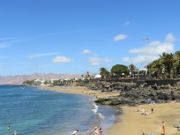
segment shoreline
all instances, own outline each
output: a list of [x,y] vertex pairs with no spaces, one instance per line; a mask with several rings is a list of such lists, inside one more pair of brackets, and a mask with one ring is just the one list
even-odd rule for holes
[[[99,91],[94,91],[85,87],[79,86],[80,87],[76,86],[55,86],[51,87],[47,86],[40,86],[42,87],[37,87],[43,90],[45,90],[57,92],[68,94],[70,94],[86,96],[91,99],[92,104],[93,104],[97,105],[96,104],[94,101],[99,98],[103,98],[117,96],[119,95],[119,92],[110,92],[112,93],[107,92],[103,92],[103,93]],[[108,133],[110,128],[115,124],[117,119],[119,115],[120,114],[116,112],[120,112],[118,108],[111,106],[101,105],[103,106],[98,106],[99,109],[99,107],[101,108],[100,110],[105,107],[106,109],[108,106],[109,110],[111,108],[112,110],[111,115],[108,119],[108,123],[107,120],[104,121],[100,124],[103,128],[104,126],[104,131],[105,135],[109,135]],[[100,118],[101,119],[103,118],[101,117],[105,117],[101,113],[103,112],[98,112],[97,114]],[[113,122],[112,120],[112,115],[113,117]],[[110,122],[111,120],[112,122]]]
[[[180,117],[178,117],[180,112],[180,103],[164,103],[162,104],[147,104],[134,106],[130,106],[126,105],[117,107],[116,108],[123,111],[123,114],[115,116],[115,122],[111,127],[107,129],[107,134],[110,135],[132,135],[132,133],[135,135],[142,135],[143,131],[147,135],[150,131],[154,134],[160,135],[162,130],[161,128],[162,124],[162,121],[165,121],[166,125],[167,133],[169,135],[180,135],[180,133],[177,129],[173,127],[173,125],[180,121]],[[60,86],[54,87],[49,87],[45,86],[47,87],[40,87],[41,89],[48,90],[65,93],[70,94],[75,94],[93,97],[97,99],[98,98],[102,98],[114,96],[118,96],[120,94],[117,92],[110,92],[112,93],[106,92],[94,91],[84,87],[75,87],[77,86],[71,87],[58,87]],[[144,110],[148,112],[150,112],[150,111],[152,107],[155,111],[151,114],[147,116],[143,116],[140,112],[137,112],[137,110]]]
[[40,86],[42,87],[37,87],[44,90],[47,90],[59,92],[68,94],[72,94],[83,95],[93,97],[97,99],[99,98],[103,98],[117,96],[119,95],[119,92],[106,92],[94,91],[89,89],[85,87],[71,86],[70,87],[68,86],[69,87],[63,86],[64,87],[58,86],[51,87],[47,86]]

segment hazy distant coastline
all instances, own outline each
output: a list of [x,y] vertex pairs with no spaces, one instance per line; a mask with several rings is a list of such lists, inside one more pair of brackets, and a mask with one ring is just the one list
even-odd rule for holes
[[36,78],[45,80],[56,79],[61,79],[70,78],[68,79],[74,78],[78,78],[81,76],[78,74],[62,74],[58,73],[60,74],[48,73],[45,74],[41,73],[34,73],[36,74],[27,75],[23,75],[7,76],[0,76],[0,85],[5,85],[3,84],[10,85],[21,85],[24,81],[29,80],[38,79]]

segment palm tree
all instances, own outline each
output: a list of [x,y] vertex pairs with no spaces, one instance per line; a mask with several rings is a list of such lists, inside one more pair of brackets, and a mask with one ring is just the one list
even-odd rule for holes
[[165,71],[166,70],[168,74],[168,78],[172,78],[173,76],[172,72],[173,68],[174,58],[172,53],[163,53],[160,57],[161,61],[162,59],[162,63],[165,67]]
[[148,70],[148,73],[151,75],[156,77],[157,78],[161,78],[162,76],[162,71],[163,67],[161,59],[159,59],[152,62],[152,63],[147,66]]
[[102,67],[101,69],[100,67],[100,74],[102,78],[102,79],[106,79],[110,77],[110,73],[106,68]]
[[180,51],[178,51],[174,54],[170,53],[162,53],[164,54],[160,55],[160,58],[156,60],[154,60],[151,64],[147,65],[148,71],[149,74],[152,75],[154,74],[156,77],[157,78],[168,77],[168,78],[179,77],[180,75]]
[[135,69],[136,71],[136,66],[132,64],[130,64],[129,67],[130,72],[133,77],[134,77]]
[[174,57],[174,76],[178,77],[179,75],[180,77],[180,51],[176,51],[178,52],[175,52]]

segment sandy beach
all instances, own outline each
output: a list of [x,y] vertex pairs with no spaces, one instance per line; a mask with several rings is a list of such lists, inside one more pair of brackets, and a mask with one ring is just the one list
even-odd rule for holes
[[[117,116],[117,119],[115,124],[109,129],[108,134],[109,135],[142,135],[143,131],[146,135],[150,132],[151,132],[155,135],[161,135],[162,129],[162,121],[165,121],[166,133],[168,135],[180,135],[180,133],[177,129],[173,127],[173,125],[180,121],[180,103],[166,103],[162,104],[157,104],[141,105],[133,107],[128,106],[124,106],[118,107],[122,109],[123,113],[123,115]],[[120,95],[119,94],[118,92],[104,93],[103,93],[99,91],[93,91],[88,89],[84,87],[42,87],[43,89],[56,91],[65,93],[78,94],[93,96],[97,98],[101,98]],[[154,109],[153,113],[146,116],[142,115],[142,111],[144,111],[148,113],[151,112],[152,107]]]
[[74,86],[68,87],[57,87],[59,86],[52,87],[45,86],[41,87],[42,89],[55,91],[58,92],[73,94],[77,94],[89,96],[92,96],[96,98],[102,98],[114,96],[118,96],[119,94],[119,92],[110,92],[112,93],[108,92],[103,92],[103,93],[99,91],[95,91],[88,89],[85,87],[72,87]]
[[[152,131],[153,135],[161,135],[162,129],[162,121],[165,121],[166,133],[168,135],[180,135],[180,133],[177,129],[173,127],[174,124],[180,121],[180,103],[165,103],[167,104],[162,104],[140,105],[135,107],[131,107],[127,106],[121,107],[123,111],[123,115],[118,117],[117,121],[109,131],[109,134],[107,135],[132,135],[142,135],[143,131],[146,135],[147,134]],[[147,116],[143,116],[140,112],[137,112],[138,108],[140,110],[144,110],[148,112],[150,112],[151,108],[153,108],[155,112]]]

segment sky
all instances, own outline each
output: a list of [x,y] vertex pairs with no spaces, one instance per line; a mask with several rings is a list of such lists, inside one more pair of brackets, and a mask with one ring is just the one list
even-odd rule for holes
[[87,71],[97,73],[100,67],[105,67],[109,69],[115,64],[126,64],[124,65],[134,64],[141,68],[159,57],[162,52],[174,52],[180,49],[180,0],[0,0],[0,76],[39,73],[76,73],[80,74]]

